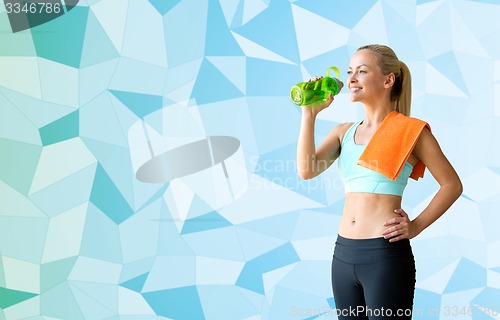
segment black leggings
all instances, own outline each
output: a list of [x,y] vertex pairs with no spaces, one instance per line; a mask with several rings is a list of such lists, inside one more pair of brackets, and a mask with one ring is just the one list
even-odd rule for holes
[[332,284],[335,303],[335,312],[339,319],[411,319],[411,309],[412,311],[415,285],[415,264],[409,240],[405,239],[392,243],[383,238],[363,239],[349,239],[338,236],[335,247],[332,264]]

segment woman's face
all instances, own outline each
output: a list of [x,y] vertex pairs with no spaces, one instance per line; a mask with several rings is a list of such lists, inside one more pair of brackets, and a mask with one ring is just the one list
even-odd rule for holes
[[386,78],[382,73],[377,63],[375,55],[369,50],[364,49],[358,51],[352,56],[348,70],[348,87],[350,94],[351,101],[366,103],[380,98],[386,89],[384,85]]

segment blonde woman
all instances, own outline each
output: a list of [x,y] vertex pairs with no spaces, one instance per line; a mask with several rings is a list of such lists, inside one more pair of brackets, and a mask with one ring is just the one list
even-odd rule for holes
[[[365,111],[362,121],[341,124],[333,128],[316,150],[314,136],[314,127],[317,114],[329,106],[334,99],[331,94],[327,100],[302,107],[302,118],[297,150],[297,163],[299,176],[303,179],[311,179],[322,173],[338,159],[338,171],[345,184],[345,203],[332,262],[332,285],[337,316],[342,319],[411,319],[415,284],[415,264],[409,240],[415,237],[440,217],[452,205],[462,192],[461,181],[425,122],[409,117],[411,96],[411,76],[406,64],[399,60],[392,49],[383,45],[368,45],[359,48],[350,60],[347,83],[351,101],[363,103]],[[439,185],[439,189],[427,206],[413,221],[401,207],[403,192],[408,180],[419,168],[421,177],[426,166]],[[391,132],[402,132],[407,135],[406,118],[421,125],[414,137],[415,144],[407,146],[398,144],[399,137],[391,136]],[[390,166],[394,161],[393,151],[397,154],[407,154],[393,178],[380,173],[385,160]],[[360,160],[369,147],[375,157],[365,161]]]

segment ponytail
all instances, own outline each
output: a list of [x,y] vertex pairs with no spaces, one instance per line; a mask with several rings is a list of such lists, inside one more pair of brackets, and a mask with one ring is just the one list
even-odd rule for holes
[[400,68],[399,69],[399,75],[396,75],[396,80],[391,93],[391,99],[394,104],[394,110],[407,116],[410,116],[411,106],[411,76],[410,71],[405,62],[399,61]]

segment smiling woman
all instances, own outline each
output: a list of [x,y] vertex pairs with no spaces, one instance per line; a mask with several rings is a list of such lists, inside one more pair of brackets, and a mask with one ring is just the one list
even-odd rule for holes
[[[336,308],[340,310],[363,310],[355,315],[339,312],[339,319],[388,319],[398,311],[405,310],[398,319],[411,319],[415,286],[415,262],[409,240],[416,236],[441,216],[461,194],[462,186],[457,174],[442,152],[427,123],[418,119],[410,118],[411,86],[411,76],[406,64],[399,60],[391,48],[381,45],[362,46],[352,57],[348,70],[347,86],[350,92],[350,101],[363,103],[365,110],[364,120],[341,124],[333,128],[316,150],[314,139],[314,126],[316,117],[319,112],[330,106],[334,99],[332,95],[325,101],[319,101],[302,109],[302,120],[297,150],[298,173],[302,178],[309,179],[319,175],[338,159],[338,170],[345,186],[346,196],[332,263],[332,285]],[[422,176],[426,166],[441,187],[426,208],[412,221],[401,207],[403,192],[410,177],[416,180]],[[364,310],[384,310],[391,311],[383,315],[370,313]]]
[[[392,50],[386,50],[387,47],[381,46],[370,45],[359,48],[358,53],[353,56],[351,61],[352,66],[349,66],[348,73],[350,79],[356,79],[358,80],[348,83],[351,94],[351,101],[361,101],[357,94],[360,94],[369,89],[362,86],[362,81],[373,81],[374,87],[390,85],[390,102],[393,110],[408,116],[410,115],[411,95],[411,78],[410,71],[405,63],[399,60]],[[373,72],[380,68],[380,73]]]

